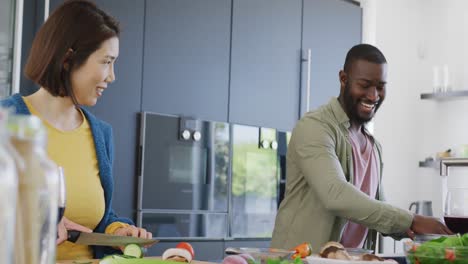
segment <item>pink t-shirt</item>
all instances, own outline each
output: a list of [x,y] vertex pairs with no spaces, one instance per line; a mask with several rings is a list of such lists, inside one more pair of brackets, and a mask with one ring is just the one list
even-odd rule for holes
[[[374,148],[373,143],[369,136],[366,135],[366,144],[363,150],[361,149],[358,143],[357,137],[350,132],[349,136],[352,147],[353,160],[354,184],[355,187],[368,195],[373,199],[375,199],[378,186],[379,172],[379,163]],[[345,247],[358,248],[362,248],[368,232],[368,228],[359,224],[349,221],[346,224],[342,235],[341,242]]]

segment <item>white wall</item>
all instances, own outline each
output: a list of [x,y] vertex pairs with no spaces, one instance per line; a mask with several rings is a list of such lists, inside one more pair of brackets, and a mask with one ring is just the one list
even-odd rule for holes
[[[388,202],[406,209],[413,200],[432,200],[435,217],[442,217],[442,180],[436,169],[418,168],[418,162],[428,156],[432,156],[438,151],[468,143],[468,117],[464,117],[468,111],[468,99],[439,102],[431,100],[420,100],[420,93],[432,92],[432,78],[433,66],[447,64],[452,74],[453,89],[468,89],[467,58],[468,19],[463,15],[468,9],[468,1],[458,0],[361,0],[364,9],[363,28],[364,42],[374,44],[382,50],[386,57],[389,65],[387,95],[385,102],[375,117],[374,132],[383,145],[384,157],[384,184]],[[449,185],[461,185],[461,181],[468,182],[468,169],[457,169],[450,172]],[[387,254],[392,246],[386,245]]]

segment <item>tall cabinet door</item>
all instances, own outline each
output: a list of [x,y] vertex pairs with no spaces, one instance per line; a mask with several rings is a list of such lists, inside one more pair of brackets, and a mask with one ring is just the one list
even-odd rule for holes
[[14,27],[16,19],[15,14],[15,7],[16,1],[12,0],[8,0],[4,1],[0,1],[0,98],[3,98],[11,94],[13,85],[13,61],[15,29]]
[[135,178],[136,164],[137,135],[138,127],[137,116],[141,106],[141,76],[143,55],[142,53],[144,34],[144,0],[133,0],[130,9],[128,0],[94,0],[98,6],[102,8],[118,20],[121,27],[119,57],[115,65],[116,80],[105,93],[100,102],[90,109],[100,118],[110,123],[113,127],[115,156],[113,170],[115,184],[114,188],[113,205],[114,210],[120,215],[128,217],[134,217],[136,200],[136,182]]
[[167,114],[188,115],[207,120],[222,121],[227,121],[230,37],[231,9],[231,0],[146,0],[145,27],[144,67],[143,80],[142,110]]
[[229,108],[229,122],[250,125],[275,128],[281,130],[291,130],[297,120],[299,108],[301,24],[301,16],[302,0],[233,0],[233,18],[230,95]]
[[[304,56],[305,58],[309,48],[311,52],[310,65],[306,60],[303,64],[302,78],[301,115],[310,110],[315,109],[321,105],[327,103],[331,97],[339,95],[340,88],[338,72],[342,69],[347,51],[354,45],[361,43],[362,14],[362,10],[359,5],[351,1],[341,0],[304,0],[303,19],[303,38],[302,43]],[[309,99],[309,109],[307,109],[307,94],[310,94]],[[307,85],[307,79],[310,79],[310,85]],[[310,92],[306,92],[309,86]]]

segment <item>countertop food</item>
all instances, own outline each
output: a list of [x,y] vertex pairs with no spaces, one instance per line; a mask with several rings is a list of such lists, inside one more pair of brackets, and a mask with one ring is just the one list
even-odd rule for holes
[[408,263],[411,264],[464,264],[468,263],[468,233],[462,236],[458,235],[446,237],[444,236],[424,242],[409,241],[404,244]]
[[300,257],[296,257],[294,260],[292,257],[297,251],[293,250],[289,250],[270,248],[234,248],[230,247],[225,250],[226,254],[238,254],[236,255],[229,255],[223,259],[223,264],[293,264],[297,263],[298,264],[302,263]]
[[372,254],[373,251],[364,249],[356,248],[345,248],[341,243],[334,241],[330,241],[321,247],[319,254],[313,255],[306,258],[306,262],[309,264],[385,264],[387,263],[398,264],[398,262],[394,260],[390,259],[385,259],[379,256]]
[[[99,264],[99,261],[101,260],[68,260],[64,261],[57,261],[57,264]],[[162,257],[145,257],[144,259],[150,260],[154,260],[154,263],[155,264],[161,264],[166,263],[169,261],[164,261],[160,258]],[[191,264],[213,264],[215,263],[200,261],[192,260]],[[135,259],[135,261],[139,260],[141,261],[142,259]],[[153,264],[153,263],[147,263],[149,264]],[[176,263],[178,262],[174,262],[172,263]],[[134,262],[137,263],[139,262]]]
[[371,261],[355,260],[351,260],[333,259],[323,258],[317,255],[313,255],[306,258],[306,262],[309,264],[394,264],[392,263],[398,264],[398,262],[394,260],[376,261]]

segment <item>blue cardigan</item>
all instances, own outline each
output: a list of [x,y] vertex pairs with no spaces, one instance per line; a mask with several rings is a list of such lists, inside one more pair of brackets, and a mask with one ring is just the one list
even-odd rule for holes
[[[113,190],[112,166],[113,162],[113,142],[112,127],[108,124],[98,119],[88,111],[85,109],[81,108],[87,119],[90,125],[95,145],[96,154],[98,161],[99,171],[101,183],[104,191],[105,201],[105,210],[104,215],[94,232],[104,233],[107,226],[115,221],[127,223],[133,225],[133,223],[130,219],[124,218],[119,218],[114,212],[111,207]],[[31,114],[20,94],[15,94],[1,101],[1,105],[8,107],[15,107],[16,113],[19,114]],[[96,258],[101,258],[106,255],[115,254],[116,250],[110,247],[96,246],[92,246],[95,259]]]

